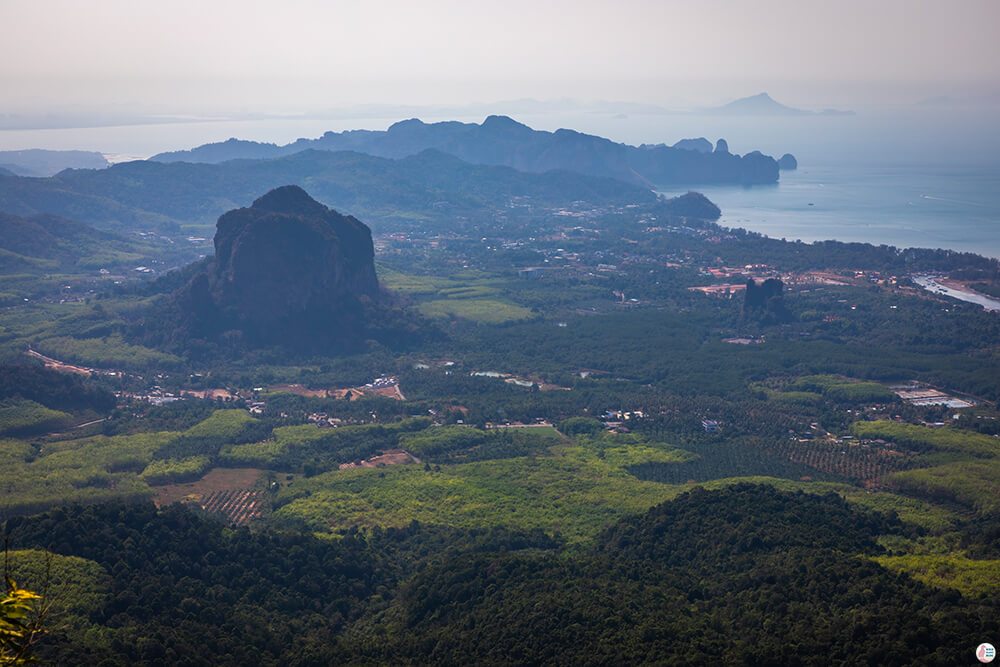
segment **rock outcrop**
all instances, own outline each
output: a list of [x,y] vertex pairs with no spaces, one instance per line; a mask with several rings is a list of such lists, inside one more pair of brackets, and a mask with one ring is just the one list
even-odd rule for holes
[[268,192],[250,207],[230,211],[219,218],[214,242],[217,255],[174,296],[191,336],[212,339],[221,336],[242,339],[246,344],[321,345],[331,345],[357,338],[365,304],[378,298],[378,285],[373,262],[374,253],[370,229],[355,218],[341,215],[317,202],[298,186],[285,186]]
[[798,165],[795,157],[789,153],[785,153],[778,161],[778,166],[780,170],[796,170]]
[[669,215],[706,220],[717,220],[721,215],[720,208],[699,192],[689,192],[683,195],[663,201],[661,210]]
[[746,285],[743,313],[746,319],[757,319],[764,323],[773,323],[786,321],[789,315],[783,300],[783,282],[776,278],[769,278],[758,284],[753,278],[748,278]]
[[673,148],[685,150],[695,151],[701,153],[711,153],[713,149],[711,142],[703,137],[698,138],[689,138],[680,140],[673,145]]

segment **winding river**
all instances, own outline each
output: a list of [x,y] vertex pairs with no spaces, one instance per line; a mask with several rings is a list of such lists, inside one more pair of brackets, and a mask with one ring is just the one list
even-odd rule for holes
[[941,294],[961,300],[979,305],[990,311],[1000,311],[1000,300],[975,292],[959,290],[952,288],[937,282],[939,276],[929,275],[916,275],[912,277],[913,282],[927,290],[937,294]]

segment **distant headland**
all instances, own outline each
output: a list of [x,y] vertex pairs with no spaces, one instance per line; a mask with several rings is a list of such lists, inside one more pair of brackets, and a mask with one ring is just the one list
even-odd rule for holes
[[470,163],[511,167],[525,172],[572,171],[592,176],[607,177],[645,187],[679,184],[763,184],[776,182],[779,177],[778,163],[773,157],[754,151],[741,156],[729,152],[727,142],[720,140],[713,151],[706,139],[684,140],[673,146],[663,144],[632,146],[568,129],[560,129],[554,132],[535,130],[506,116],[494,115],[486,118],[481,124],[455,122],[425,123],[417,118],[397,122],[384,131],[358,130],[326,133],[317,139],[301,139],[285,145],[231,139],[225,142],[206,144],[190,150],[162,153],[152,157],[151,161],[217,163],[235,159],[270,159],[309,150],[360,152],[380,157],[399,159],[432,149],[452,155]]

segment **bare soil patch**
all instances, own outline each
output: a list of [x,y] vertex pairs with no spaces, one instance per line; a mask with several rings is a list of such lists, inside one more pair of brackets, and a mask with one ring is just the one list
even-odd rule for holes
[[412,462],[419,463],[419,459],[402,449],[387,450],[380,455],[357,462],[345,463],[339,465],[339,469],[370,468],[381,467],[391,465],[407,464]]
[[97,372],[92,369],[65,363],[41,354],[33,350],[29,349],[26,353],[30,356],[40,359],[43,363],[45,367],[55,371],[83,375],[92,375]]
[[192,502],[200,505],[213,493],[254,488],[265,471],[255,468],[213,468],[197,481],[191,482],[165,485],[157,488],[157,494],[153,501],[160,507],[176,502]]

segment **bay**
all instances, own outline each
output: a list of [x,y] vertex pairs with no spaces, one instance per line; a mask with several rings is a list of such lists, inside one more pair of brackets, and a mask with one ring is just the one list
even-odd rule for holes
[[[722,208],[721,226],[742,228],[772,237],[809,242],[832,239],[842,241],[892,245],[898,247],[946,248],[1000,258],[1000,167],[958,167],[932,166],[852,167],[838,165],[825,167],[808,167],[793,171],[782,171],[779,184],[760,186],[701,186],[695,188]],[[686,192],[687,188],[663,190],[663,195],[672,196]]]

